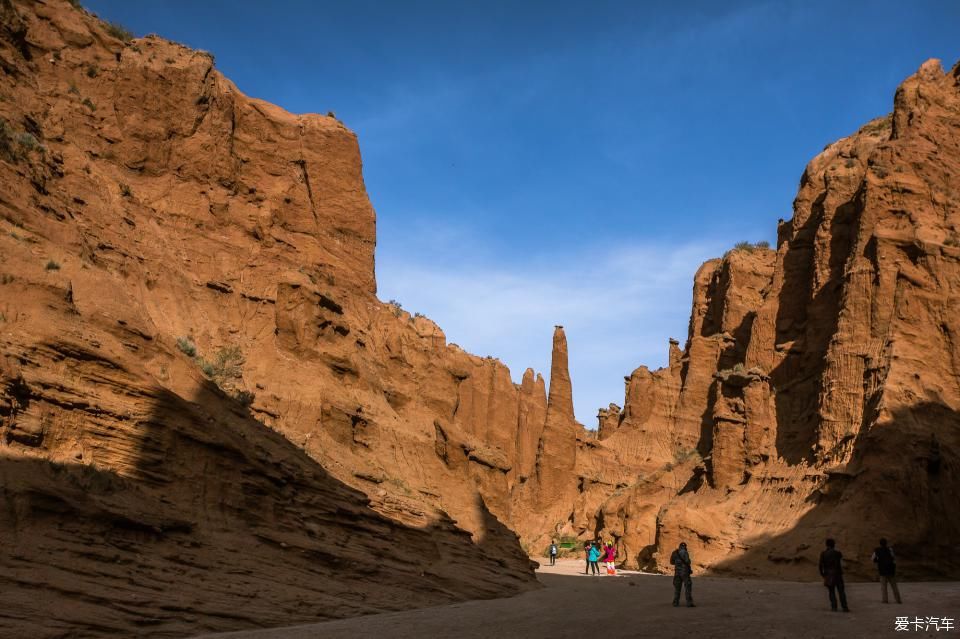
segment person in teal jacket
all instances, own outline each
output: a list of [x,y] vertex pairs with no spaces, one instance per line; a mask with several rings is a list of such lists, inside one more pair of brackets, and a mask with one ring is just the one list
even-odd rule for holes
[[602,552],[598,543],[592,543],[588,552],[588,558],[591,574],[595,574],[599,576],[600,572],[598,563],[600,558],[601,558]]

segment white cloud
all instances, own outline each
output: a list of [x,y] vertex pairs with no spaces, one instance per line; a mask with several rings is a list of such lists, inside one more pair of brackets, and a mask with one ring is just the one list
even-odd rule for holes
[[528,366],[549,376],[552,329],[556,323],[564,326],[568,339],[575,408],[578,419],[590,428],[595,427],[596,410],[610,402],[623,403],[623,377],[642,364],[655,368],[666,363],[669,336],[685,341],[690,309],[693,275],[702,262],[723,252],[720,246],[700,243],[670,244],[593,244],[563,255],[491,255],[463,230],[420,228],[402,238],[388,233],[378,250],[377,276],[381,300],[398,299],[407,310],[422,312],[442,326],[448,338],[473,354],[497,356],[508,365],[516,382]]

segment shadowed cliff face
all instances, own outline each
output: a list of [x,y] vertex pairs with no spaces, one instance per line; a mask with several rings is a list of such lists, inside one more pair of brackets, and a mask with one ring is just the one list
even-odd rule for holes
[[11,262],[4,262],[3,302],[8,318],[0,335],[0,504],[0,582],[0,636],[60,636],[66,633],[171,636],[346,616],[518,592],[533,586],[529,566],[513,534],[496,521],[479,498],[471,506],[483,524],[475,540],[442,512],[411,496],[384,492],[371,498],[338,480],[287,438],[257,420],[248,407],[205,378],[196,362],[170,344],[116,316],[84,312],[71,288],[38,282]]

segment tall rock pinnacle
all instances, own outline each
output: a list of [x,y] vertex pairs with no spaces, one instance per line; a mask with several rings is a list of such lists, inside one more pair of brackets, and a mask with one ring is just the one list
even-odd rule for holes
[[[566,337],[562,327],[558,325],[554,331],[551,372],[545,424],[537,464],[540,493],[540,503],[546,505],[567,503],[565,498],[575,487],[576,439],[576,424],[573,411],[572,388],[568,367],[568,354]],[[562,518],[565,514],[557,512],[557,519]]]
[[572,394],[572,388],[568,366],[568,351],[566,337],[562,326],[556,326],[553,338],[552,359],[547,412],[547,422],[549,427],[551,415],[556,418],[561,416],[565,421],[574,422],[574,417]]

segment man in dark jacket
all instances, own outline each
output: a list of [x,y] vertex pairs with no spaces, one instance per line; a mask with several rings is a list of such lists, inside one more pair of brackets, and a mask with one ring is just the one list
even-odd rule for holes
[[892,548],[889,547],[886,538],[879,539],[880,546],[876,548],[873,554],[872,559],[877,565],[878,570],[882,587],[882,603],[888,603],[888,583],[892,588],[895,599],[898,604],[902,603],[896,580],[896,561]]
[[837,595],[839,594],[840,604],[844,612],[850,612],[846,600],[842,570],[842,553],[835,549],[835,541],[831,538],[826,540],[826,549],[821,553],[819,563],[819,571],[824,580],[824,584],[829,590],[829,597],[832,611],[837,611]]
[[673,607],[678,607],[682,588],[685,588],[686,600],[687,607],[694,607],[692,596],[692,568],[691,559],[685,542],[681,542],[678,548],[671,553],[670,562],[675,567],[675,573],[673,581],[674,589]]

